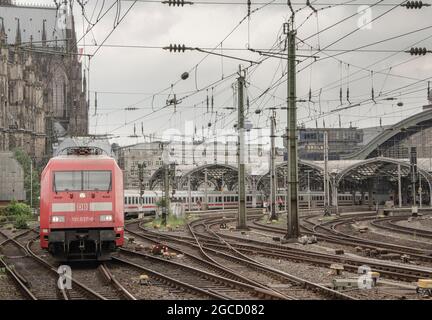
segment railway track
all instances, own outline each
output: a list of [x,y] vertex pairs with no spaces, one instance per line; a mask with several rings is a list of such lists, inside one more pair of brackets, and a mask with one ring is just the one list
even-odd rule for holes
[[[380,220],[375,217],[364,217],[357,219],[339,219],[335,221],[330,221],[316,225],[313,228],[314,232],[319,228],[339,237],[343,240],[353,241],[361,245],[366,245],[377,248],[384,248],[392,252],[402,254],[407,254],[418,260],[428,262],[432,262],[432,252],[430,243],[413,242],[408,240],[402,239],[391,238],[384,236],[379,236],[383,240],[371,239],[367,239],[357,236],[351,234],[346,231],[341,231],[340,228],[344,228],[347,225],[360,220],[366,221],[373,220]],[[411,245],[406,245],[408,243]]]
[[0,247],[3,257],[0,263],[6,268],[7,272],[18,288],[27,299],[36,300],[89,300],[87,299],[108,300],[106,297],[73,278],[71,279],[72,285],[72,289],[60,288],[57,284],[59,275],[55,267],[40,257],[33,251],[32,246],[34,242],[34,236],[31,236],[32,229],[12,237],[8,236],[2,230],[0,232],[6,239],[2,242]]
[[378,228],[396,232],[410,235],[416,237],[422,237],[432,239],[432,231],[425,230],[417,228],[410,227],[397,224],[397,222],[401,221],[406,219],[406,217],[390,217],[388,218],[375,219],[370,222],[370,224]]
[[140,269],[145,272],[150,273],[154,276],[186,289],[208,297],[212,299],[222,299],[226,300],[239,299],[255,299],[259,298],[274,299],[285,299],[284,295],[278,295],[273,292],[214,274],[207,271],[169,260],[144,253],[140,253],[124,249],[122,249],[120,256],[113,258],[113,262],[119,262]]
[[[225,277],[238,281],[248,283],[254,286],[262,287],[263,289],[267,289],[267,286],[250,279],[257,277],[252,277],[248,273],[248,277],[242,276],[240,272],[233,272],[232,270],[228,270],[226,266],[227,261],[224,261],[224,264],[219,263],[202,251],[197,243],[193,243],[178,241],[175,246],[170,247],[179,253],[186,255],[188,259],[187,264],[208,270],[210,270]],[[139,226],[139,221],[134,224],[130,224],[127,228],[128,232],[148,241],[152,244],[159,243],[161,239],[156,239],[142,234],[143,228]],[[226,255],[225,258],[232,260],[233,257]],[[263,275],[257,274],[254,276],[261,276]]]
[[[197,244],[185,243],[180,241],[173,245],[165,243],[172,250],[184,255],[187,260],[185,262],[189,266],[205,271],[209,270],[213,273],[236,282],[246,284],[257,289],[260,295],[265,294],[267,298],[286,299],[293,299],[293,297],[279,293],[279,292],[270,289],[264,285],[247,277],[242,276],[239,272],[236,273],[225,266],[223,266],[212,259],[205,259],[200,257],[201,253]],[[143,234],[141,229],[138,227],[139,221],[129,225],[126,227],[126,231],[135,236],[155,244],[161,242],[161,239],[156,239],[153,237]],[[135,228],[132,230],[132,225]]]
[[[215,232],[211,231],[204,223],[197,222],[195,221],[188,225],[189,230],[197,242],[200,243],[199,237],[207,232],[216,239],[223,243],[222,250],[226,250],[232,252],[239,257],[236,262],[240,265],[247,265],[252,266],[266,273],[273,274],[282,278],[282,279],[290,281],[298,287],[303,288],[304,291],[301,297],[304,298],[308,296],[308,292],[319,293],[320,298],[321,297],[336,299],[354,300],[355,298],[347,294],[339,292],[324,286],[301,278],[286,272],[283,272],[277,269],[264,264],[239,251]],[[191,225],[196,223],[204,228],[205,232],[199,234],[194,231],[194,227]],[[205,251],[217,252],[219,255],[221,251],[216,251],[213,249],[205,248]],[[296,294],[302,294],[299,290]]]
[[[114,260],[105,262],[105,265],[114,277],[120,281],[138,300],[191,300],[199,298],[208,297],[205,293],[201,294],[186,288],[181,284],[176,283],[182,281],[179,279],[167,279],[164,275],[158,276],[159,273],[153,274],[146,271],[146,269],[129,261],[124,261]],[[144,275],[148,278],[143,280],[140,279]]]
[[[201,264],[205,264],[206,269],[210,269],[218,271],[221,269],[231,277],[238,277],[243,274],[243,278],[238,280],[242,281],[252,278],[261,280],[257,283],[255,280],[253,284],[267,289],[271,288],[281,294],[308,299],[337,298],[342,299],[352,299],[351,296],[340,293],[317,284],[311,283],[287,273],[265,265],[248,257],[241,252],[233,250],[228,245],[219,241],[209,240],[220,244],[217,248],[212,248],[195,237],[181,237],[156,234],[147,231],[140,226],[141,232],[132,231],[134,235],[156,243],[163,243],[171,248],[188,256],[195,257],[199,254],[207,261],[201,261]],[[193,235],[194,233],[192,226],[190,230]],[[226,270],[228,266],[230,270]]]
[[[371,240],[366,239],[348,234],[337,229],[338,226],[354,222],[353,218],[337,219],[319,224],[304,219],[302,222],[303,234],[315,235],[319,240],[323,240],[328,242],[352,247],[356,247],[360,246],[364,249],[375,250],[380,250],[385,249],[390,253],[396,253],[402,255],[408,255],[415,260],[427,262],[432,262],[432,250],[425,249]],[[266,225],[254,220],[249,224],[251,228],[268,232],[284,235],[286,234],[286,230],[279,227]],[[364,216],[362,217],[356,217],[354,221],[365,220],[371,220],[376,219],[376,217]]]
[[96,292],[107,300],[137,300],[112,274],[106,264],[100,264],[97,268],[93,265],[89,266],[84,265],[77,266],[72,268],[73,279],[86,284],[86,286],[90,288]]
[[[277,244],[244,238],[236,236],[223,234],[222,237],[229,239],[230,245],[251,254],[259,254],[271,257],[311,263],[328,267],[332,263],[340,263],[344,265],[345,269],[356,273],[359,266],[366,264],[370,266],[372,270],[380,272],[383,277],[411,282],[415,281],[419,278],[430,278],[432,275],[432,269],[414,266],[409,266],[387,262],[376,261],[376,259],[350,257],[324,253],[313,252],[301,249],[292,248]],[[217,224],[219,221],[213,221],[213,224]]]
[[[86,263],[72,264],[71,263],[72,273],[72,280],[81,284],[85,284],[86,287],[97,294],[96,297],[103,300],[137,300],[112,274],[108,267],[104,264]],[[35,230],[29,230],[29,233],[22,233],[16,237],[22,242],[27,243],[32,254],[42,259],[40,256],[46,254],[39,247],[33,248],[33,242],[34,238],[31,234]],[[51,263],[53,267],[57,265],[57,261]],[[49,265],[50,261],[43,259]]]

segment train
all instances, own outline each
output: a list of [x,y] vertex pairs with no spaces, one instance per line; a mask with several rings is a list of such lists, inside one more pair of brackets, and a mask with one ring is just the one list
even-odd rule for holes
[[41,174],[40,226],[40,246],[59,260],[65,261],[74,260],[109,260],[111,253],[124,244],[124,202],[123,173],[113,158],[108,155],[104,154],[103,150],[95,147],[72,147],[64,149],[58,156],[51,158]]
[[[158,208],[157,203],[163,196],[163,191],[157,191],[145,190],[141,195],[139,190],[125,190],[124,197],[125,218],[131,218],[138,217],[140,214],[145,215],[151,215],[156,213]],[[208,199],[208,210],[214,210],[233,209],[238,207],[238,194],[234,191],[226,191],[222,192],[218,191],[208,191],[207,195]],[[310,192],[299,192],[299,208],[305,209],[324,208],[324,193],[319,191],[312,191]],[[205,191],[191,191],[190,197],[191,203],[190,207],[191,211],[203,210],[205,201]],[[356,193],[353,200],[353,194],[349,193],[338,194],[338,206],[352,206],[353,202],[359,204],[362,200],[360,193]],[[256,194],[255,205],[253,202],[253,193],[246,193],[246,206],[250,208],[254,207],[263,207],[264,201],[269,199],[261,193]],[[184,204],[186,210],[189,210],[189,196],[188,191],[175,191],[175,194],[170,194],[170,198],[172,202],[179,202]],[[277,203],[284,208],[286,195],[284,190],[278,190]],[[363,201],[367,203],[368,199],[368,194],[363,194]]]

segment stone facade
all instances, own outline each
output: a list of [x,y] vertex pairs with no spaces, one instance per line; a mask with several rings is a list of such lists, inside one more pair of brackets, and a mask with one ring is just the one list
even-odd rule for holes
[[10,200],[23,201],[26,199],[26,194],[24,188],[24,170],[15,158],[11,152],[0,152],[0,204],[8,203]]
[[86,98],[86,80],[83,76],[77,48],[73,16],[67,16],[69,22],[61,33],[54,30],[58,27],[56,19],[58,12],[57,7],[17,6],[12,4],[8,1],[0,1],[0,151],[12,150],[17,147],[23,149],[39,163],[46,161],[52,154],[52,146],[61,137],[67,136],[86,135],[88,131],[88,110]]
[[146,167],[144,177],[144,183],[147,190],[149,186],[149,180],[156,170],[158,170],[163,164],[162,157],[163,147],[163,143],[157,142],[151,142],[147,143],[142,143],[135,145],[127,146],[117,149],[116,154],[118,160],[118,164],[123,171],[124,175],[124,183],[125,189],[139,189],[138,168],[138,164],[144,163]]

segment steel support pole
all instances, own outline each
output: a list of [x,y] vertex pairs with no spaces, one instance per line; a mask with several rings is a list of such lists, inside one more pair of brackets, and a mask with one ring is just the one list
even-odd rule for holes
[[31,158],[30,169],[30,206],[33,214],[33,161]]
[[192,209],[191,191],[191,178],[189,174],[188,179],[188,210],[191,211]]
[[413,216],[417,216],[416,195],[416,182],[417,176],[416,178],[417,170],[417,151],[416,147],[411,147],[410,162],[411,166],[412,192],[412,199],[413,197],[412,204],[412,214]]
[[307,186],[308,202],[308,209],[311,210],[311,201],[310,190],[311,192],[310,187],[310,174],[311,170],[307,170],[305,171],[307,174]]
[[338,186],[336,182],[336,178],[333,174],[331,181],[332,179],[332,206],[334,206],[336,215],[339,215],[338,200]]
[[256,178],[254,177],[253,176],[252,181],[253,185],[251,186],[253,187],[252,194],[252,207],[255,208],[256,208],[257,204],[257,193]]
[[325,215],[330,214],[328,213],[329,207],[329,185],[328,164],[328,135],[327,131],[324,131],[323,135],[324,157],[324,211]]
[[287,180],[288,170],[286,170],[284,174],[284,184],[285,194],[284,209],[287,214],[288,199],[287,196],[286,196],[288,192],[287,187]]
[[167,217],[169,210],[169,166],[168,164],[164,164],[164,186],[165,206],[164,210],[162,212],[162,225],[166,225],[167,221]]
[[205,192],[204,199],[203,210],[208,210],[208,170],[206,169],[204,169],[204,174],[205,186]]
[[276,122],[275,115],[275,111],[273,111],[270,119],[271,123],[270,141],[271,145],[270,150],[270,203],[271,213],[270,220],[277,220],[278,216],[276,210],[276,201],[277,185],[275,165],[275,120]]
[[430,207],[432,207],[432,186],[428,178],[427,180],[429,188],[429,193]]
[[225,210],[225,202],[224,187],[224,179],[222,175],[222,180],[221,185],[222,185],[221,189],[222,197],[222,210]]
[[299,235],[298,208],[298,169],[297,146],[297,121],[296,98],[296,31],[293,29],[295,24],[289,25],[288,23],[287,28],[287,167],[288,173],[287,200],[288,204],[287,221],[287,230],[286,239],[296,239]]
[[398,194],[399,208],[403,207],[402,206],[402,193],[401,176],[401,167],[399,163],[398,166]]
[[242,74],[241,67],[239,67],[238,88],[238,122],[237,126],[238,132],[238,156],[237,154],[238,162],[238,214],[237,229],[247,229],[246,219],[246,215],[245,176],[245,141],[244,118],[244,96],[243,91],[245,83],[245,79]]
[[421,174],[419,174],[419,186],[418,190],[419,194],[419,207],[422,208],[422,188],[421,181],[422,183]]

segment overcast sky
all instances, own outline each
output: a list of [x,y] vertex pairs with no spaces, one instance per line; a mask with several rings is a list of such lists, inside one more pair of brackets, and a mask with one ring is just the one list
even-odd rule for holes
[[[90,73],[91,104],[90,109],[90,132],[99,134],[110,133],[119,137],[111,141],[123,144],[139,142],[144,138],[127,138],[133,131],[134,122],[139,136],[143,121],[145,134],[155,134],[159,138],[167,128],[175,128],[183,132],[186,121],[195,121],[198,135],[211,122],[213,128],[232,128],[237,115],[225,107],[233,107],[233,86],[237,77],[228,78],[214,87],[214,113],[206,113],[206,91],[196,91],[235,72],[240,64],[248,68],[248,63],[198,52],[172,53],[159,49],[125,48],[102,47],[91,60]],[[317,61],[297,74],[297,96],[308,101],[308,91],[312,90],[314,103],[306,102],[298,103],[298,122],[308,127],[322,126],[324,119],[326,127],[339,127],[339,115],[343,126],[371,127],[380,125],[380,117],[383,125],[392,124],[422,110],[422,106],[427,103],[426,94],[427,82],[421,80],[432,76],[432,54],[421,57],[413,57],[403,52],[358,52],[346,53],[333,58],[321,59],[337,53],[333,51],[315,52],[306,45],[298,44],[298,55],[317,55]],[[177,8],[162,4],[138,1],[108,39],[105,45],[167,46],[171,43],[203,48],[213,48],[228,35],[247,13],[247,5],[210,5],[198,4]],[[400,7],[378,18],[400,1],[385,1],[371,9],[371,19],[379,18],[368,27],[357,31],[328,48],[346,50],[407,33],[431,25],[432,8],[410,10]],[[223,53],[255,61],[263,59],[259,54],[241,50],[225,50],[230,48],[243,49],[249,47],[270,50],[281,35],[281,27],[291,13],[286,5],[270,5],[255,12],[238,27],[223,43]],[[284,104],[286,97],[286,82],[257,99],[273,82],[281,77],[287,63],[276,58],[269,58],[258,66],[250,69],[247,92],[251,101],[249,119],[256,128],[268,127],[269,107]],[[329,26],[357,12],[361,4],[377,2],[368,0],[353,0],[350,6],[338,6],[320,11],[309,18],[298,30],[298,38],[305,39],[321,30],[319,38],[315,36],[306,41],[310,46],[323,48],[358,28],[359,19],[367,19],[367,15],[357,15],[333,28],[324,30]],[[377,50],[404,50],[414,45],[432,49],[432,28],[366,48]],[[112,29],[116,10],[115,6],[78,44],[90,55],[96,48],[92,44],[100,44]],[[373,84],[377,105],[370,101],[360,106],[326,115],[331,110],[347,106],[346,95],[348,69],[350,74],[350,100],[352,104],[371,99],[372,81],[371,70],[374,71]],[[103,1],[90,0],[86,6],[86,17],[94,22]],[[79,6],[75,5],[76,31],[80,39],[88,25],[81,13]],[[178,104],[175,114],[173,106],[151,113],[165,106],[169,94],[182,98],[189,93],[195,93]],[[310,8],[305,8],[296,14],[296,24],[298,28],[312,12]],[[280,134],[286,124],[286,110],[278,110],[277,130]],[[313,58],[299,57],[303,61],[296,67],[301,70],[312,62]],[[94,117],[94,91],[98,91],[98,111]],[[121,10],[122,16],[133,2],[122,1]],[[338,101],[342,71],[343,105]],[[314,3],[341,3],[345,0],[319,0]],[[186,81],[178,81],[185,70],[191,73]],[[153,95],[168,88],[171,84],[177,84],[160,95]],[[124,111],[125,107],[137,107],[136,111]],[[104,12],[113,1],[105,1]],[[305,5],[295,5],[293,9],[301,9]],[[263,109],[259,115],[255,113],[255,109]],[[383,101],[384,97],[398,100]],[[214,126],[217,110],[219,119]],[[83,63],[87,66],[89,61],[83,58]],[[412,84],[416,84],[399,90],[394,90]],[[53,2],[40,0],[41,4]],[[211,88],[208,95],[211,102]],[[220,47],[214,52],[221,53]],[[396,106],[401,101],[403,106]],[[254,5],[252,10],[260,6]]]

